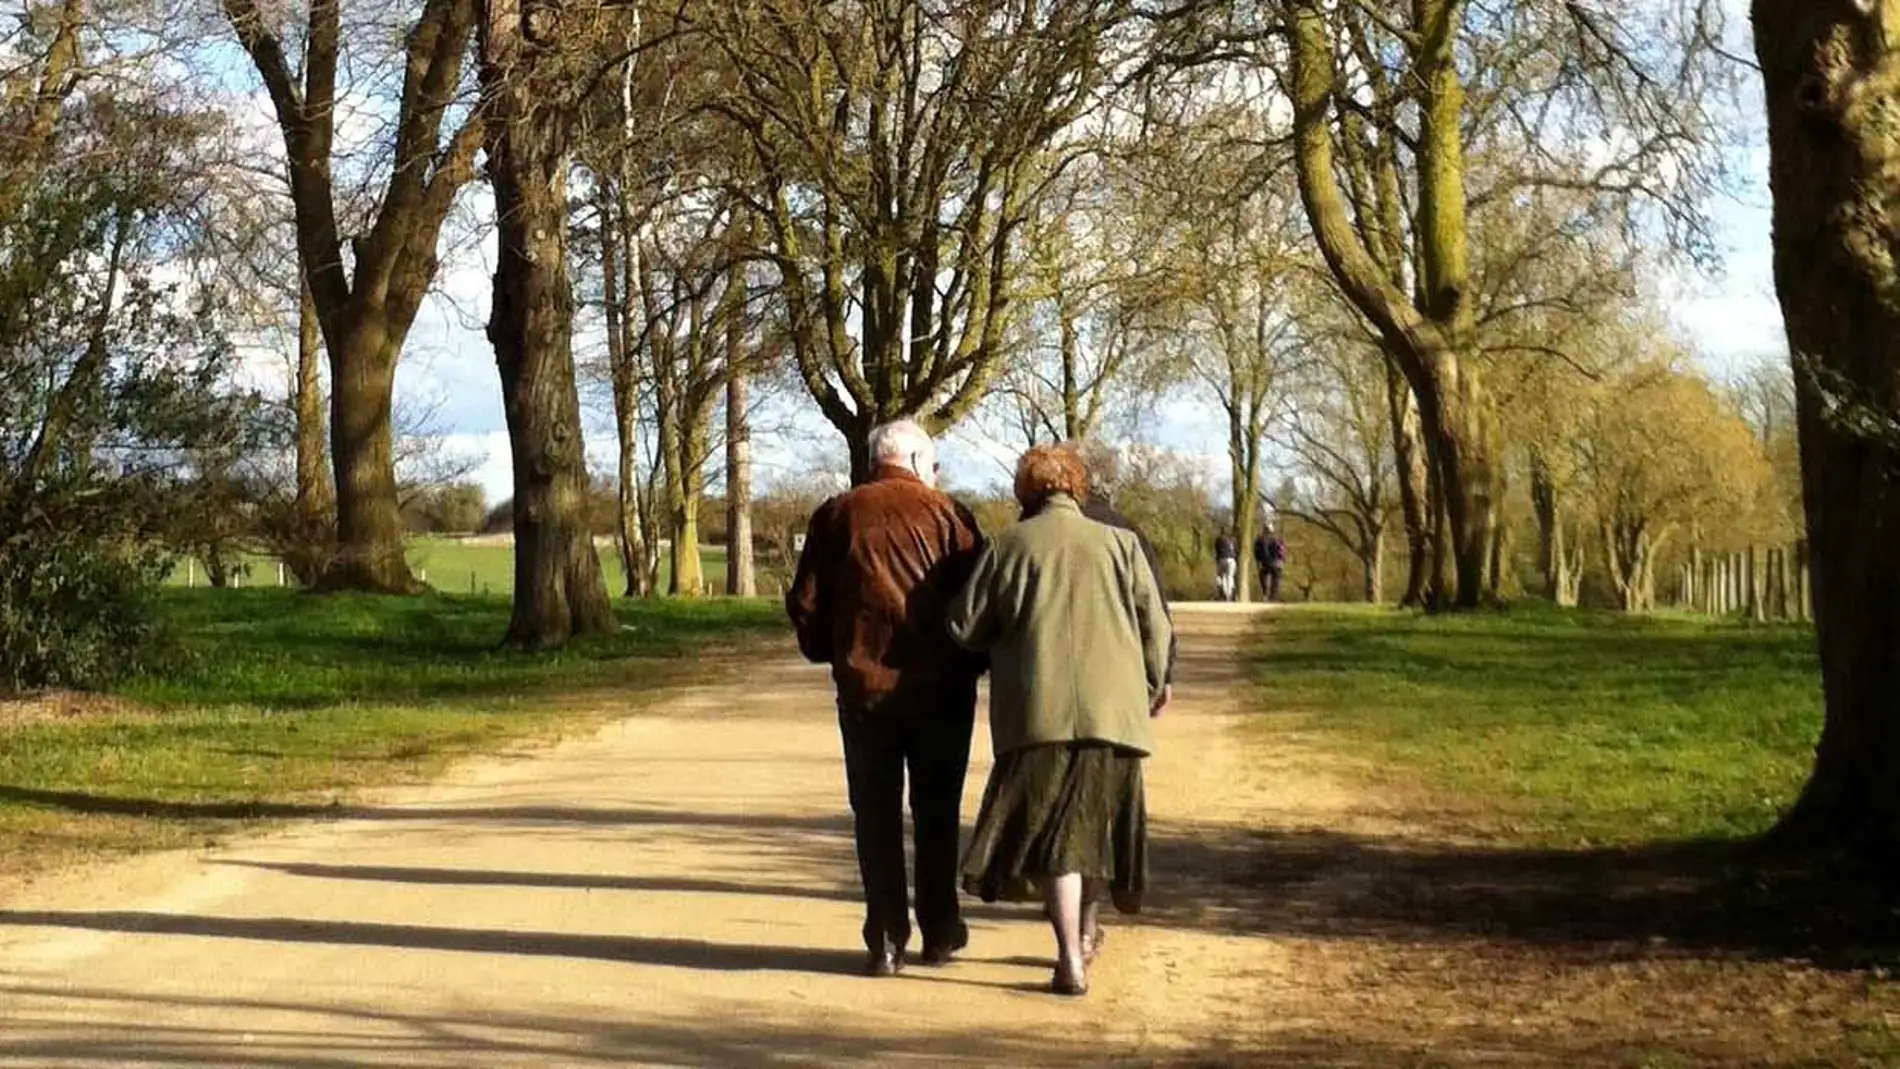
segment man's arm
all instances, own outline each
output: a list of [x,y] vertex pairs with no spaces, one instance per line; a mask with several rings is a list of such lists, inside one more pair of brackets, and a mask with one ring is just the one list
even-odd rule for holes
[[995,642],[996,632],[993,609],[996,563],[993,545],[981,550],[975,562],[973,572],[960,588],[953,592],[947,615],[947,625],[951,638],[966,650],[984,652]]
[[826,540],[834,504],[827,502],[813,514],[794,580],[786,595],[786,609],[796,635],[801,654],[814,663],[831,663],[834,659],[830,597],[829,554]]

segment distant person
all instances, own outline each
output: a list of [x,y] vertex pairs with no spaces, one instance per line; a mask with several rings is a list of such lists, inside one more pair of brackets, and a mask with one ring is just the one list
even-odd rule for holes
[[1216,537],[1214,551],[1217,587],[1219,599],[1226,602],[1236,601],[1239,570],[1237,539],[1230,530]]
[[[1119,463],[1114,451],[1099,440],[1065,443],[1066,447],[1083,462],[1088,481],[1087,498],[1082,507],[1083,515],[1096,522],[1133,533],[1150,568],[1165,611],[1172,617],[1159,555],[1152,543],[1133,521],[1116,509],[1113,500],[1113,489],[1119,475]],[[1171,631],[1165,682],[1170,696],[1178,662],[1178,637]]]
[[952,642],[945,624],[948,605],[969,575],[983,539],[970,512],[936,489],[935,444],[918,425],[903,420],[874,430],[869,443],[875,470],[870,481],[824,503],[813,516],[786,605],[802,651],[810,661],[832,665],[866,912],[864,926],[868,976],[892,976],[903,969],[912,932],[905,869],[904,800],[907,769],[915,840],[916,910],[924,964],[946,964],[969,940],[958,902],[957,873],[961,799],[968,762],[981,661]]
[[1254,555],[1260,576],[1265,600],[1270,603],[1279,602],[1285,566],[1289,557],[1288,546],[1271,525],[1267,526],[1257,538],[1254,547]]
[[1014,485],[1025,520],[997,537],[977,562],[975,573],[950,610],[950,630],[959,642],[992,657],[991,726],[996,759],[963,866],[964,888],[987,901],[1042,899],[1059,951],[1050,989],[1077,997],[1088,991],[1087,967],[1101,948],[1100,907],[1105,898],[1125,913],[1138,912],[1147,881],[1147,837],[1143,762],[1152,747],[1150,722],[1167,704],[1166,673],[1172,630],[1156,584],[1134,533],[1089,520],[1082,511],[1089,477],[1078,455],[1067,447],[1041,446],[1023,456]]

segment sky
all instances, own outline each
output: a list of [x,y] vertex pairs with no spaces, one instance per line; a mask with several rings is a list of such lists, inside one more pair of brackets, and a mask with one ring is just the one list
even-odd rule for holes
[[[397,377],[398,404],[432,408],[434,425],[451,449],[476,461],[473,475],[494,503],[512,494],[506,428],[492,352],[483,334],[494,251],[492,234],[482,245],[446,259],[434,294],[420,313]],[[1758,119],[1745,124],[1734,148],[1738,185],[1712,205],[1719,264],[1712,270],[1681,268],[1664,281],[1665,293],[1679,328],[1714,377],[1726,377],[1756,359],[1786,350],[1773,287],[1769,241],[1770,221],[1765,137]],[[801,393],[794,393],[765,414],[755,447],[760,484],[846,467],[843,441],[815,413]],[[1186,395],[1161,402],[1147,435],[1154,443],[1196,459],[1217,483],[1226,482],[1224,423],[1209,402]],[[951,433],[943,448],[943,462],[953,484],[978,489],[1004,481],[1008,454],[996,444],[966,431]],[[606,396],[597,389],[584,391],[590,458],[598,470],[612,470],[614,450]],[[1751,115],[1760,116],[1759,84],[1746,86],[1742,103]],[[1743,12],[1742,0],[1724,0],[1734,15]],[[1744,18],[1732,24],[1745,37]],[[1753,51],[1743,39],[1736,51]]]

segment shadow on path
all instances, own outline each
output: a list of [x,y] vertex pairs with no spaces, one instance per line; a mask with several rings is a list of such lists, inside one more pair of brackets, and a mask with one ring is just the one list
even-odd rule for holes
[[0,911],[0,927],[48,927],[145,935],[174,935],[244,940],[571,958],[719,971],[771,971],[849,974],[862,965],[862,953],[839,950],[729,944],[686,939],[590,935],[528,931],[442,928],[413,925],[288,918],[230,918],[139,912]]

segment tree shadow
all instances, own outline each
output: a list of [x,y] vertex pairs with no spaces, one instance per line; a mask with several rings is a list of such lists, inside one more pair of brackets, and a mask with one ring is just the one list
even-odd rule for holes
[[975,1066],[1028,1065],[1061,1069],[1108,1066],[1201,1069],[1273,1066],[1282,1069],[1440,1069],[1451,1065],[1625,1067],[1663,1047],[1668,1065],[1735,1065],[1737,1052],[1685,1039],[1633,1053],[1629,1043],[1602,1036],[1555,1035],[1530,1037],[1488,1024],[1461,1027],[1454,1041],[1429,1048],[1417,1040],[1298,1027],[1276,1030],[1256,1041],[1217,1036],[1191,1049],[1144,1050],[1139,1043],[983,1022],[918,1021],[919,1027],[892,1030],[888,1021],[860,1019],[843,1007],[829,1009],[814,1020],[758,1020],[730,1014],[713,1027],[704,1019],[638,1011],[620,1020],[503,1011],[406,1013],[383,1007],[319,1005],[277,1000],[161,995],[94,989],[7,986],[0,995],[21,1004],[40,997],[83,1007],[87,1025],[75,1029],[71,1017],[29,1012],[12,1015],[0,1041],[0,1063],[53,1064],[79,1069],[173,1066],[244,1066],[256,1069],[375,1069],[389,1065],[447,1067],[547,1065],[585,1066],[664,1065],[692,1069],[762,1066],[796,1069],[892,1065]]
[[558,932],[447,928],[402,924],[336,921],[283,917],[216,917],[129,911],[0,911],[0,927],[51,928],[146,935],[169,935],[238,940],[569,958],[716,971],[769,971],[851,975],[862,965],[863,952],[831,949],[718,943],[689,939],[571,934]]
[[0,785],[0,802],[75,813],[184,820],[245,821],[272,819],[307,819],[418,822],[439,821],[626,826],[727,826],[779,830],[801,830],[849,834],[852,826],[847,815],[804,816],[753,812],[740,815],[717,814],[683,810],[542,805],[444,807],[371,806],[342,803],[200,802],[133,797]]
[[241,860],[218,860],[213,864],[272,872],[283,875],[315,879],[383,882],[430,886],[500,887],[622,891],[640,893],[676,893],[781,897],[852,903],[862,900],[856,888],[795,886],[769,881],[748,882],[689,877],[652,877],[633,875],[582,873],[552,873],[449,868],[288,863]]
[[1249,934],[1419,942],[1485,940],[1532,946],[1578,961],[1667,956],[1797,959],[1825,969],[1859,970],[1900,961],[1900,908],[1866,873],[1816,858],[1774,854],[1746,841],[1686,841],[1632,849],[1518,849],[1349,834],[1320,829],[1247,831],[1176,828],[1156,832],[1153,848],[1159,888],[1145,922]]

